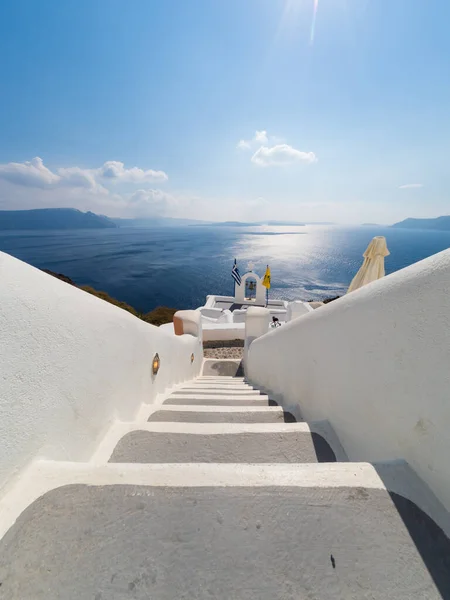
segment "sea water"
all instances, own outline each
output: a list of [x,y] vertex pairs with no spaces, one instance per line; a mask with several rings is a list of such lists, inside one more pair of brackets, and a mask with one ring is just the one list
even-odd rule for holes
[[133,306],[139,311],[146,312],[159,305],[177,308],[194,308],[203,304],[207,294],[233,295],[232,264],[236,257],[241,274],[246,272],[249,261],[254,262],[254,270],[262,276],[268,263],[272,274],[271,298],[313,300],[343,294],[362,262],[362,254],[374,235],[385,235],[391,255],[385,261],[387,275],[433,254],[450,247],[450,232],[400,229],[385,227],[288,226],[278,227],[249,227],[187,226],[189,227],[127,228],[92,230],[0,232],[0,249],[39,268],[45,268],[69,276],[77,285],[89,285]]

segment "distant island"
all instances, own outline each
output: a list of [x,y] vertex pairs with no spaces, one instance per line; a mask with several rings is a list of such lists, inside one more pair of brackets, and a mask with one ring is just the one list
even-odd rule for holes
[[231,221],[219,222],[180,218],[163,217],[129,218],[112,218],[89,211],[85,212],[72,208],[46,208],[42,209],[20,210],[0,210],[0,230],[60,230],[83,229],[97,229],[125,227],[137,228],[194,226],[231,227],[292,226],[302,227],[308,225],[334,225],[330,222],[306,222],[274,220],[251,222]]
[[92,229],[115,228],[118,226],[112,220],[105,216],[95,214],[91,212],[83,212],[76,209],[68,208],[49,208],[45,209],[39,209],[12,211],[0,211],[0,230],[49,230]]
[[113,218],[111,219],[117,226],[122,227],[146,228],[151,227],[175,227],[202,224],[210,224],[206,222],[198,220],[177,218],[163,217],[155,217],[151,218]]
[[416,229],[423,229],[443,231],[450,231],[450,215],[448,216],[443,216],[435,218],[425,219],[408,218],[400,222],[396,223],[391,227],[395,228]]
[[271,220],[267,221],[247,222],[234,221],[216,222],[201,222],[196,225],[203,226],[209,226],[232,227],[249,227],[272,226],[295,226],[318,225],[332,225],[335,223],[329,222],[308,222],[288,221],[284,221]]

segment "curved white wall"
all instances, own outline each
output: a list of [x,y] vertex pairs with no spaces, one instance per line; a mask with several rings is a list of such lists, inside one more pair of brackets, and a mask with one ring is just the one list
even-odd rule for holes
[[250,348],[246,372],[252,381],[282,396],[286,406],[299,405],[305,420],[329,419],[351,460],[374,461],[405,459],[428,484],[449,510],[450,507],[450,249],[371,284],[290,323],[254,341]]
[[[188,335],[178,337],[146,323],[118,308],[46,274],[4,253],[0,253],[0,487],[32,458],[36,456],[66,460],[86,460],[95,449],[103,434],[114,419],[131,420],[142,403],[152,403],[157,395],[167,387],[196,376],[199,372],[203,358],[201,341]],[[157,351],[161,360],[160,371],[154,379],[151,373],[152,358]],[[190,359],[192,351],[196,355],[193,365]]]

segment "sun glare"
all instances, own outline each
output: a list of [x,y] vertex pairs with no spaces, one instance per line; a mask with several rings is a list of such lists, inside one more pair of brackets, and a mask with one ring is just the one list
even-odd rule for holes
[[308,6],[312,6],[312,18],[310,32],[310,44],[314,43],[315,36],[316,22],[318,10],[319,0],[285,0],[281,19],[278,30],[286,30],[286,28],[291,27],[296,23],[301,11],[305,10]]
[[311,28],[310,43],[312,44],[314,43],[315,31],[316,22],[318,7],[319,0],[313,0],[314,4],[313,11],[313,16]]

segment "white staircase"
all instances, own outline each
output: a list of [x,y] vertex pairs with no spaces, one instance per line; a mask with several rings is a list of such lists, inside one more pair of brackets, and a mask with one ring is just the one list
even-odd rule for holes
[[0,543],[0,598],[21,600],[230,599],[356,599],[397,600],[450,598],[450,541],[444,533],[424,511],[429,507],[422,489],[404,464],[376,468],[366,463],[350,463],[328,423],[303,423],[240,377],[201,377],[176,389],[157,406],[144,406],[136,422],[114,424],[90,463],[37,463],[0,508],[18,518]]

